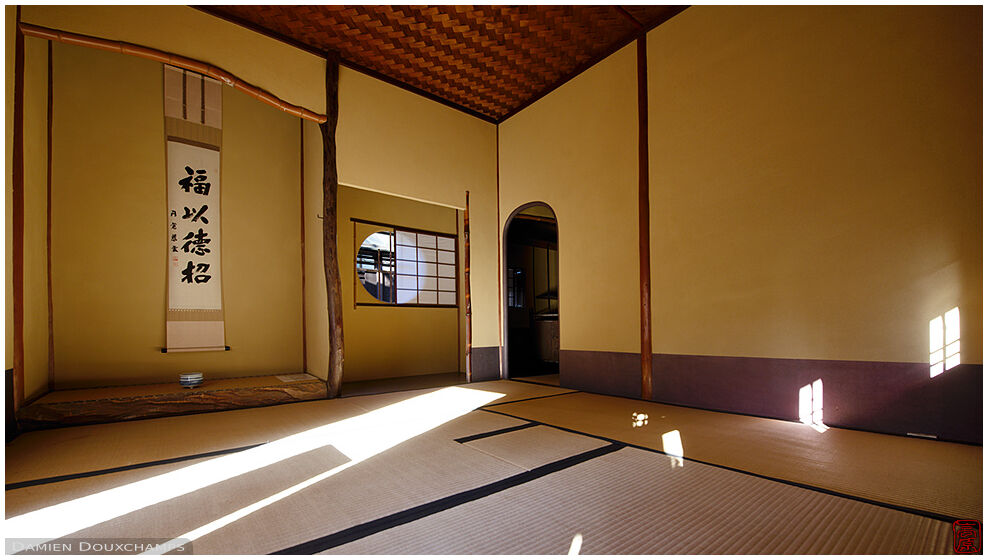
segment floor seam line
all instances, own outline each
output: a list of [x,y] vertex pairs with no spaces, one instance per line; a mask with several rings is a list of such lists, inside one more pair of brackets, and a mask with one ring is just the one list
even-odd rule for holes
[[478,452],[495,459],[518,468],[524,471],[530,471],[531,469],[515,463],[505,458],[495,455],[492,453],[476,447],[466,444],[462,444],[467,446],[474,451]]

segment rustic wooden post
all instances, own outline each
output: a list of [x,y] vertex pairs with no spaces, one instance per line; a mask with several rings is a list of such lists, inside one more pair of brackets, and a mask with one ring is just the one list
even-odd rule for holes
[[327,382],[327,397],[340,397],[342,385],[344,354],[341,284],[337,245],[337,197],[338,183],[335,136],[338,118],[338,95],[339,57],[337,53],[329,52],[326,58],[326,121],[320,125],[324,146],[323,159],[323,241],[329,324],[329,342],[330,352]]
[[46,180],[46,262],[48,321],[48,391],[55,391],[55,376],[53,308],[52,250],[51,252],[52,230],[51,212],[52,208],[52,134],[53,112],[53,43],[49,40],[47,44],[48,81],[47,94],[47,157]]
[[[24,197],[24,147],[23,142],[24,92],[24,35],[18,26],[15,31],[15,49],[12,160],[11,178],[12,188],[12,257],[13,365],[12,379],[14,412],[20,408],[25,398],[24,387],[24,353],[23,320],[24,316],[23,285]],[[16,20],[20,21],[21,9],[19,5],[16,9]]]
[[469,217],[469,191],[466,191],[466,205],[464,213],[464,283],[465,305],[465,337],[466,349],[465,359],[466,379],[467,383],[472,382],[472,311],[470,285],[470,240]]
[[639,238],[641,309],[641,399],[651,400],[653,395],[652,364],[651,292],[650,287],[650,212],[649,204],[648,126],[646,41],[644,33],[637,41],[638,77],[639,169]]

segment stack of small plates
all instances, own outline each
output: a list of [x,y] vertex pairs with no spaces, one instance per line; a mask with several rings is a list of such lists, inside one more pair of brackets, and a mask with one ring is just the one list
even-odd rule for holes
[[203,374],[200,372],[195,372],[189,373],[180,374],[180,384],[185,388],[193,388],[199,385],[203,382]]

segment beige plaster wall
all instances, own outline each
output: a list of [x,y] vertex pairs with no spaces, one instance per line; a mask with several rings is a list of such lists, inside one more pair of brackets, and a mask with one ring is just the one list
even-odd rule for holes
[[[490,124],[346,68],[341,68],[337,146],[338,173],[342,191],[361,193],[364,198],[375,192],[398,196],[379,198],[385,206],[378,215],[397,218],[376,220],[408,225],[388,206],[423,201],[450,215],[442,230],[455,234],[454,221],[462,228],[463,215],[453,210],[466,207],[466,191],[470,191],[471,248],[474,346],[498,346],[496,210],[496,128]],[[325,379],[328,367],[328,316],[322,254],[322,163],[322,141],[318,125],[305,123],[306,268],[306,344],[308,372]],[[384,377],[380,372],[390,370],[396,374],[449,372],[464,368],[463,357],[449,364],[425,358],[415,360],[406,368],[392,362],[362,361],[370,340],[363,340],[363,326],[351,333],[352,298],[343,303],[351,309],[344,314],[345,380]],[[351,251],[341,237],[337,240],[342,273],[346,274],[352,260],[343,259],[343,251]],[[338,226],[341,236],[353,237],[348,215],[339,214]],[[459,338],[461,347],[465,342],[465,317],[460,326],[461,337],[454,331],[443,336],[444,343]],[[403,344],[400,348],[418,356],[423,349]],[[457,351],[444,348],[438,355],[455,357]],[[429,313],[449,314],[449,310],[424,310]],[[410,310],[384,310],[388,313],[406,313]],[[461,302],[464,295],[461,266]]]
[[228,352],[163,354],[166,299],[164,237],[166,230],[161,65],[147,60],[56,43],[54,57],[52,231],[55,360],[57,387],[116,383],[172,380],[178,372],[193,370],[215,377],[299,371],[301,367],[301,255],[299,249],[299,140],[297,119],[226,87],[223,91],[222,209],[224,298]]
[[510,213],[523,204],[541,200],[550,206],[558,219],[560,343],[561,349],[639,353],[639,329],[638,232],[636,51],[630,44],[500,125],[500,202],[501,232]]
[[470,191],[471,253],[471,278],[473,309],[473,345],[478,346],[498,346],[497,300],[496,179],[496,126],[346,68],[340,68],[340,118],[337,136],[339,177],[342,184],[461,209],[466,205],[466,191]]
[[694,6],[648,34],[653,322],[654,351],[662,353],[915,362],[928,360],[929,320],[956,306],[961,307],[963,363],[982,363],[982,42],[981,7],[731,7]]
[[[498,345],[497,205],[496,200],[496,126],[344,68],[340,83],[339,165],[341,182],[367,189],[463,209],[467,190],[471,193],[473,336],[474,346]],[[185,6],[24,6],[24,21],[38,25],[158,48],[214,64],[293,103],[324,112],[324,60]],[[305,259],[310,282],[306,287],[307,363],[314,373],[324,372],[325,310],[323,285],[311,273],[318,263]],[[321,181],[318,127],[307,123],[306,197],[317,207],[320,197],[310,184]],[[321,255],[321,247],[312,236],[314,214],[306,213],[307,256]]]
[[339,229],[338,241],[342,289],[345,350],[344,381],[353,381],[458,371],[460,348],[457,332],[461,309],[416,307],[354,305],[371,301],[362,285],[355,284],[355,250],[366,236],[381,228],[352,222],[354,218],[455,235],[457,215],[454,209],[348,187],[341,187],[339,191],[338,221]]
[[325,113],[325,61],[321,58],[203,12],[189,6],[171,5],[150,6],[146,5],[65,5],[55,6],[27,5],[22,8],[22,20],[31,24],[150,47],[204,61],[226,70],[246,81],[263,88],[281,98],[319,113]]
[[24,141],[24,380],[24,393],[27,401],[46,392],[48,387],[48,332],[47,243],[47,156],[48,41],[25,37]]
[[304,179],[304,256],[305,278],[304,301],[306,372],[326,380],[328,375],[329,359],[329,336],[327,295],[323,254],[323,223],[320,217],[324,214],[323,205],[323,148],[321,132],[317,123],[304,120],[301,125],[303,131]]

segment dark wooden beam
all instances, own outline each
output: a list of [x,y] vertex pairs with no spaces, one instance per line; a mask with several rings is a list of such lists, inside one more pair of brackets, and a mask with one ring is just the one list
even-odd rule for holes
[[329,343],[330,351],[327,381],[327,397],[331,398],[341,396],[344,355],[342,298],[337,246],[337,199],[338,183],[336,137],[338,109],[339,59],[337,53],[329,53],[326,57],[326,121],[320,125],[323,141],[323,242],[329,325]]
[[470,241],[469,210],[470,206],[469,199],[469,191],[466,191],[466,204],[464,212],[464,286],[465,308],[465,359],[466,381],[472,383],[472,310],[470,284]]
[[[18,25],[15,31],[15,55],[14,78],[12,166],[11,174],[12,190],[12,256],[13,368],[12,384],[14,409],[18,410],[24,402],[24,354],[23,321],[24,317],[23,282],[24,264],[23,260],[24,240],[24,141],[23,136],[24,114],[24,35]],[[17,23],[20,23],[21,9],[19,5],[16,10]]]
[[51,200],[52,192],[52,148],[53,104],[53,43],[49,40],[47,44],[48,66],[47,111],[47,168],[46,173],[47,177],[46,196],[46,255],[47,277],[48,335],[48,391],[55,391],[55,370],[53,320],[53,290],[52,267],[52,223],[51,216],[52,204]]
[[651,400],[652,396],[652,348],[650,266],[650,218],[649,195],[648,108],[646,38],[643,34],[637,41],[638,83],[638,117],[639,139],[638,147],[639,171],[639,257],[641,312],[641,399]]

